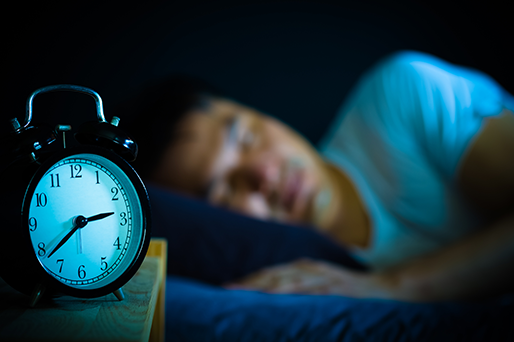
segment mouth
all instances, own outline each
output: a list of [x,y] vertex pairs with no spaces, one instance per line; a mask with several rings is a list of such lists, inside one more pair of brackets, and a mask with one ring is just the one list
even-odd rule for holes
[[308,211],[313,194],[314,189],[309,171],[304,161],[298,158],[294,158],[286,161],[281,168],[278,185],[275,189],[274,194],[275,195],[272,207],[276,217],[283,221],[294,223],[301,223],[308,219]]
[[280,196],[281,205],[286,212],[290,219],[297,221],[302,221],[305,217],[308,204],[312,189],[307,167],[304,161],[298,158],[293,158],[288,161],[284,169],[282,180],[282,186]]
[[282,203],[286,210],[291,211],[293,210],[300,194],[302,193],[303,177],[302,172],[298,169],[294,169],[289,171],[287,176],[285,180],[285,184],[283,190]]

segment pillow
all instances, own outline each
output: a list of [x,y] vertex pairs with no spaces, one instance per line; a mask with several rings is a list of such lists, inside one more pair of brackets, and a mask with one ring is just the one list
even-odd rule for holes
[[168,238],[168,273],[198,279],[208,283],[217,284],[236,279],[270,265],[292,261],[304,257],[329,261],[352,269],[365,270],[366,268],[352,258],[344,248],[325,236],[311,228],[293,226],[254,219],[223,209],[213,207],[204,202],[176,194],[148,183],[147,187],[152,207],[152,235]]

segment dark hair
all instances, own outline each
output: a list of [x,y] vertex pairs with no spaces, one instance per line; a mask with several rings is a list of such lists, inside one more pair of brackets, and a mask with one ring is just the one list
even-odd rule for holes
[[142,178],[147,178],[159,162],[165,149],[173,138],[173,131],[176,126],[192,108],[201,108],[207,105],[207,96],[223,96],[218,89],[204,81],[184,75],[174,75],[150,84],[141,92],[118,108],[116,113],[127,119],[124,128],[132,139],[138,144],[139,150],[137,159],[132,164]]

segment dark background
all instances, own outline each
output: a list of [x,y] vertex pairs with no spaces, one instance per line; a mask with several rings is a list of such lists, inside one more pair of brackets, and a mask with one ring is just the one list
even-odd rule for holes
[[[133,96],[149,81],[177,72],[198,76],[218,86],[237,100],[279,117],[303,133],[313,142],[317,141],[359,75],[380,58],[394,51],[406,49],[425,51],[452,62],[469,66],[485,71],[514,94],[514,54],[510,51],[514,43],[514,22],[508,2],[464,2],[457,4],[440,1],[388,1],[384,3],[373,1],[200,1],[192,0],[132,4],[106,1],[17,3],[3,8],[2,50],[2,108],[0,132],[6,134],[9,119],[15,116],[23,121],[27,96],[36,88],[59,83],[70,83],[92,88],[102,96],[107,118],[125,100]],[[71,93],[53,93],[36,97],[34,108],[34,122],[72,124],[75,128],[83,121],[95,119],[94,102],[89,96]]]

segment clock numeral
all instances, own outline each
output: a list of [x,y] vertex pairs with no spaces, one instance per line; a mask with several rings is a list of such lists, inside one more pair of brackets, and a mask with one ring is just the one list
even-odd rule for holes
[[121,245],[119,239],[119,237],[118,237],[113,244],[113,246],[117,247],[117,250],[120,250],[121,249]]
[[55,174],[55,183],[54,180],[54,174],[50,174],[51,178],[51,186],[52,188],[56,187],[60,187],[59,176],[59,174]]
[[113,197],[112,200],[118,200],[118,197],[117,197],[119,190],[117,187],[113,187],[112,189],[111,187],[111,193],[113,193]]
[[96,175],[96,183],[94,184],[100,184],[99,177],[99,171],[95,171]]
[[35,231],[37,228],[37,222],[36,218],[32,217],[30,218],[29,219],[29,228],[30,226],[29,230],[31,231]]
[[[73,165],[70,165],[71,173],[71,177],[69,178],[80,178],[83,176],[79,174],[82,170],[82,169],[81,165],[77,164]],[[75,173],[74,174],[74,169],[77,172]]]
[[78,276],[80,279],[84,279],[86,276],[85,265],[80,265],[78,269]]
[[36,207],[44,207],[46,206],[48,201],[45,193],[36,193]]
[[40,242],[38,245],[39,251],[38,249],[38,254],[41,258],[42,257],[46,254],[45,245],[43,242]]
[[121,226],[125,226],[127,224],[128,220],[126,217],[127,216],[125,212],[121,212],[120,215],[121,221],[120,219],[120,224]]
[[62,271],[63,266],[64,262],[64,259],[59,259],[55,262],[58,264],[61,263],[59,270],[59,273],[63,272]]
[[108,267],[108,263],[105,261],[106,257],[101,257],[101,268],[99,268],[103,271],[105,271]]

